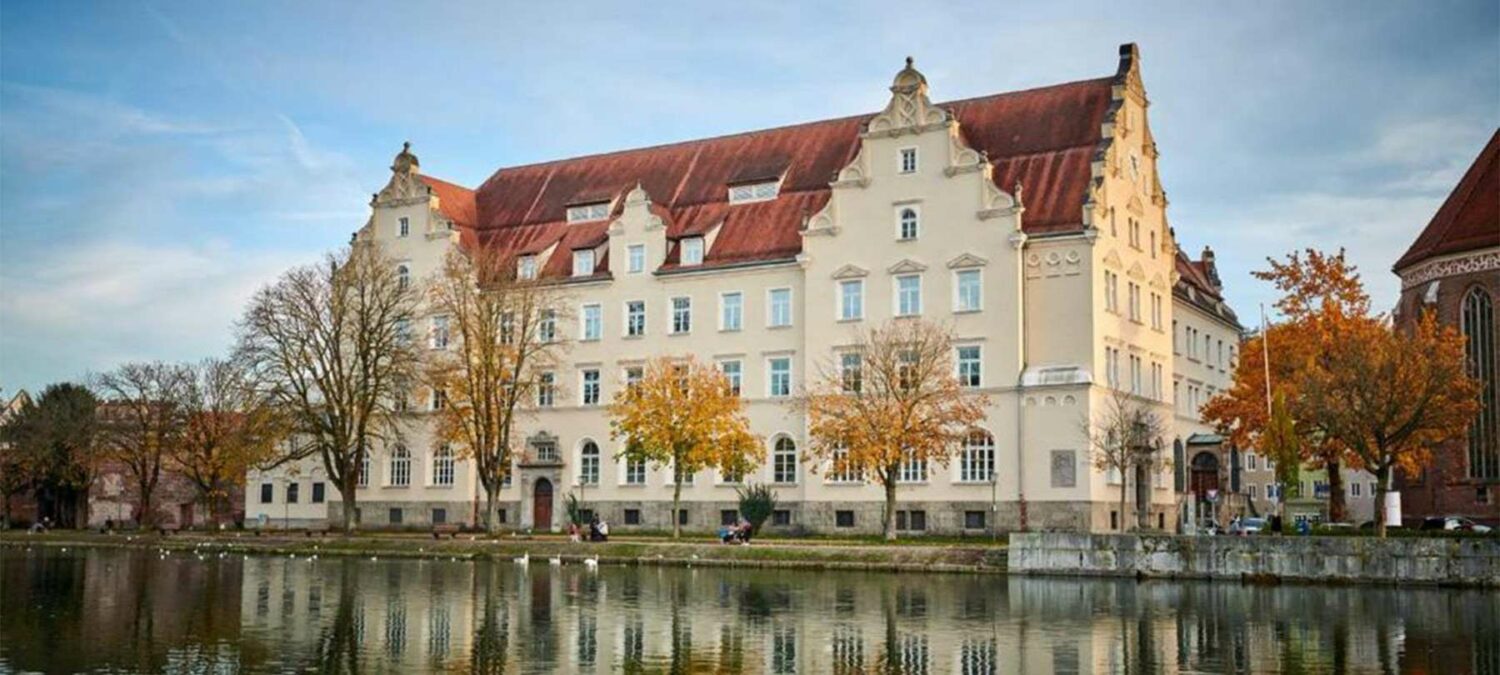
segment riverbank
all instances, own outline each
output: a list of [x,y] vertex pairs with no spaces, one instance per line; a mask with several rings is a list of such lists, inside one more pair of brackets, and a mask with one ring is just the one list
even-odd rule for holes
[[1342,584],[1431,585],[1492,588],[1500,587],[1500,537],[1439,538],[1307,537],[1212,537],[1063,533],[1012,533],[1007,561],[1010,574],[1230,580],[1253,582],[1285,581]]
[[90,532],[56,531],[43,534],[0,532],[0,547],[112,547],[210,554],[386,557],[509,561],[527,555],[532,565],[544,565],[556,557],[564,564],[578,564],[595,556],[601,565],[712,566],[785,569],[1004,574],[1007,568],[1005,545],[982,543],[929,545],[920,543],[889,544],[831,540],[761,540],[747,546],[725,545],[703,540],[618,537],[607,543],[571,543],[561,537],[544,536],[531,538],[502,536],[493,539],[464,534],[452,539],[433,540],[430,536],[375,534],[311,537],[299,534],[255,536],[249,533],[184,533],[165,536],[139,533],[98,534]]

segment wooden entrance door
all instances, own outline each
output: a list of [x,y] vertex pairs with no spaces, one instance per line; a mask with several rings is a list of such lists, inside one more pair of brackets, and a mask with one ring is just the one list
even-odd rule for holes
[[547,478],[539,478],[535,484],[533,494],[533,528],[550,530],[553,520],[552,514],[553,504],[553,485]]
[[1191,465],[1190,490],[1200,502],[1207,500],[1209,491],[1219,491],[1219,462],[1217,456],[1210,452],[1201,452],[1194,456]]

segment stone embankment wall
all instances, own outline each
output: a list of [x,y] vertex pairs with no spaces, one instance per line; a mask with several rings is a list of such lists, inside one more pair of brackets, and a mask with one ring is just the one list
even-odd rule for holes
[[1067,533],[1012,533],[1008,557],[1008,572],[1020,574],[1308,581],[1315,582],[1429,584],[1500,587],[1500,538],[1413,538],[1253,536],[1249,537],[1081,534]]

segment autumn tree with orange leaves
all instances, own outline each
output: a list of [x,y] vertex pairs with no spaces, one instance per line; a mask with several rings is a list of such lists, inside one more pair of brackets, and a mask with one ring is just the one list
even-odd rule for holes
[[432,348],[425,353],[423,368],[427,386],[441,391],[446,403],[437,414],[436,434],[440,441],[450,444],[461,458],[472,460],[486,495],[482,519],[488,532],[498,531],[498,495],[510,471],[514,431],[527,405],[537,400],[538,389],[547,386],[541,375],[555,367],[565,346],[558,329],[565,309],[565,295],[537,280],[517,277],[513,259],[494,248],[481,246],[470,250],[449,252],[440,271],[425,285],[430,308],[447,320],[443,333],[429,337]]
[[714,366],[693,359],[664,357],[651,360],[644,368],[641,379],[618,391],[609,407],[612,439],[623,441],[623,449],[616,457],[629,461],[646,462],[654,468],[669,468],[673,473],[672,529],[674,539],[680,537],[680,494],[684,479],[708,468],[716,468],[726,477],[742,476],[764,461],[765,450],[759,438],[751,432],[744,410],[744,401],[732,389],[728,378]]
[[883,487],[885,499],[883,531],[886,540],[894,540],[897,487],[904,465],[926,470],[931,464],[945,466],[985,416],[986,396],[962,388],[954,370],[952,333],[946,327],[920,320],[899,319],[861,334],[856,344],[827,363],[799,403],[806,408],[809,430],[809,451],[804,460],[826,466],[831,474],[871,476]]
[[[1206,404],[1202,415],[1228,432],[1237,444],[1300,448],[1300,459],[1325,465],[1330,477],[1330,520],[1344,519],[1342,484],[1337,474],[1345,463],[1377,475],[1376,518],[1379,535],[1384,536],[1384,505],[1392,468],[1416,471],[1431,456],[1427,447],[1464,434],[1477,406],[1478,384],[1465,373],[1463,339],[1453,328],[1439,326],[1432,316],[1424,316],[1411,331],[1398,331],[1384,315],[1372,314],[1359,275],[1340,250],[1336,255],[1311,250],[1290,254],[1285,261],[1270,260],[1271,269],[1255,276],[1273,282],[1284,295],[1275,305],[1285,320],[1244,344],[1232,387]],[[1270,396],[1291,420],[1278,419],[1267,404],[1265,353],[1270,352]],[[1295,430],[1295,443],[1287,438],[1287,426]]]
[[198,492],[199,501],[208,508],[210,520],[216,524],[229,512],[231,492],[251,468],[263,467],[275,461],[276,445],[290,434],[290,421],[276,411],[269,400],[258,392],[243,365],[233,360],[211,358],[184,368],[185,385],[180,401],[183,423],[181,438],[170,448],[168,457],[172,466],[191,481]]

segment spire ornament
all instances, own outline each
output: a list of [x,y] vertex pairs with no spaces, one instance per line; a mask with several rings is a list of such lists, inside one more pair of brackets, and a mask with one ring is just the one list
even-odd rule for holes
[[881,134],[896,136],[906,133],[917,133],[946,124],[951,118],[946,111],[933,105],[928,97],[928,86],[925,76],[914,67],[914,58],[907,56],[904,67],[896,75],[890,88],[892,97],[885,109],[869,121],[866,134]]

